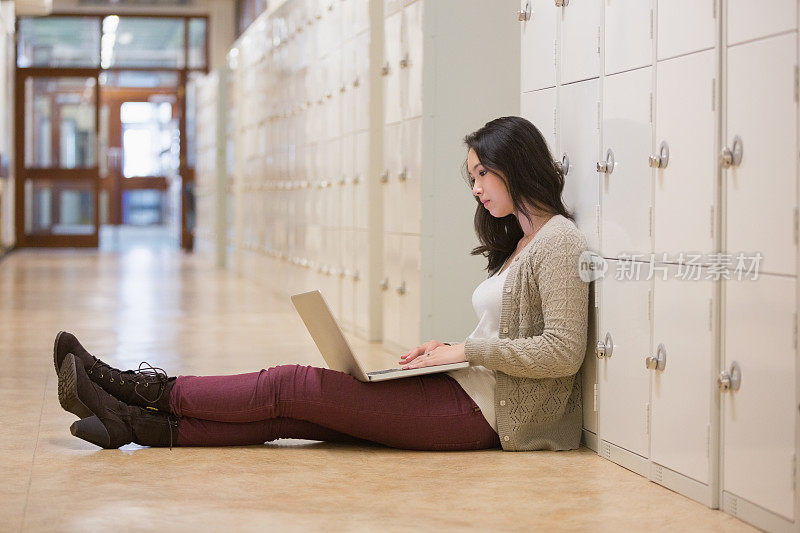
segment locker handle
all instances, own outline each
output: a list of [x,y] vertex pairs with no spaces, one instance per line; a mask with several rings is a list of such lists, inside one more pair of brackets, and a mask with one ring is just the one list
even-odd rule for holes
[[649,369],[659,370],[664,371],[666,364],[666,350],[662,342],[661,344],[658,345],[656,357],[647,356],[646,361],[646,367]]
[[358,270],[356,270],[352,275],[353,280],[355,281],[359,281],[360,277],[360,274]]
[[662,141],[662,142],[659,148],[659,155],[649,155],[649,166],[653,168],[666,168],[668,164],[669,160],[669,149],[668,145],[666,141]]
[[732,148],[724,147],[721,152],[721,166],[724,168],[728,168],[732,166],[739,166],[741,163],[743,155],[743,143],[740,136],[736,135],[734,138]]
[[399,295],[404,295],[406,292],[406,285],[405,281],[402,281],[400,285],[398,286],[396,290]]
[[723,371],[718,378],[719,391],[726,392],[729,390],[738,391],[741,384],[741,371],[738,364],[735,360],[731,365],[730,372]]
[[391,68],[389,63],[388,60],[382,68],[382,75],[385,76],[389,75],[391,71]]
[[614,155],[612,150],[608,148],[606,155],[606,160],[597,163],[597,172],[604,173],[609,175],[613,172],[615,165]]
[[381,175],[381,179],[380,177],[382,183],[388,183],[389,179],[389,171],[387,170]]
[[407,170],[405,167],[398,175],[398,179],[401,181],[406,181],[407,177]]
[[598,341],[596,347],[596,355],[598,359],[607,358],[611,357],[613,353],[614,344],[613,339],[609,331],[606,335],[604,341]]
[[359,87],[360,83],[360,81],[359,77],[356,77],[353,82],[353,87]]
[[400,60],[399,64],[400,68],[407,68],[410,64],[409,55],[407,54]]
[[565,177],[568,173],[570,168],[569,159],[567,153],[564,153],[560,162],[558,161],[555,162],[557,166]]
[[383,290],[388,290],[389,285],[389,281],[388,278],[384,278],[380,283],[379,285],[382,291]]
[[520,10],[518,14],[518,21],[526,21],[530,20],[531,16],[531,5],[530,1],[527,1],[524,10]]

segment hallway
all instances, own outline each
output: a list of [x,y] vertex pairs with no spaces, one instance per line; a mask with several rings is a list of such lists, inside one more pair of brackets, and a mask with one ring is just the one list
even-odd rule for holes
[[[285,439],[246,448],[155,449],[129,445],[120,450],[103,451],[68,434],[73,417],[59,408],[51,353],[53,339],[59,328],[74,332],[91,352],[121,367],[136,367],[143,359],[172,373],[197,374],[246,372],[281,364],[323,365],[322,359],[288,301],[272,295],[269,288],[215,269],[201,254],[186,255],[174,250],[131,247],[120,253],[101,251],[18,251],[0,260],[0,400],[5,428],[0,435],[0,529],[82,531],[121,527],[125,530],[263,530],[267,525],[281,531],[331,530],[439,530],[744,531],[753,529],[729,515],[710,509],[651,482],[583,448],[573,452],[504,453],[500,450],[446,453],[403,451],[377,445],[369,447]],[[352,339],[359,354],[367,354],[369,371],[394,365],[394,358],[374,346]]]

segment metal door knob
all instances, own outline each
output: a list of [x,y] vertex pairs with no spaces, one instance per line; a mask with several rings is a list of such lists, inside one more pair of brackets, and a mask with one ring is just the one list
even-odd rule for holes
[[606,160],[597,163],[597,172],[608,174],[610,175],[613,171],[615,166],[614,155],[612,150],[608,148],[606,155]]
[[648,369],[659,370],[664,371],[666,364],[666,350],[663,344],[659,344],[656,355],[655,357],[648,356],[646,359],[646,366]]
[[730,390],[738,391],[741,385],[741,370],[737,362],[735,360],[731,365],[729,372],[723,371],[718,378],[718,384],[720,392],[726,392]]
[[530,20],[531,16],[531,5],[530,1],[527,1],[524,10],[520,10],[518,14],[518,20],[521,21],[526,21]]
[[596,355],[598,359],[606,358],[610,358],[613,353],[614,344],[613,339],[609,331],[606,335],[604,341],[598,341],[596,347]]
[[738,134],[734,138],[732,148],[724,147],[721,152],[720,159],[721,166],[724,168],[728,168],[732,166],[739,166],[741,163],[743,155],[743,142]]
[[649,166],[653,168],[666,168],[668,164],[669,160],[669,151],[668,144],[664,140],[660,146],[658,155],[649,155]]

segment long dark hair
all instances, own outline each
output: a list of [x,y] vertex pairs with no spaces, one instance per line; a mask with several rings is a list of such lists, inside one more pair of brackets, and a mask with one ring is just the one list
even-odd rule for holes
[[[561,197],[565,182],[563,173],[554,160],[540,131],[529,121],[521,117],[509,116],[495,119],[464,138],[464,143],[474,151],[483,166],[503,179],[511,197],[515,209],[531,220],[531,215],[560,214],[574,222],[574,216],[566,209]],[[488,258],[487,272],[495,274],[513,252],[523,235],[523,231],[514,213],[501,218],[494,218],[482,205],[480,199],[475,197],[478,205],[474,218],[475,231],[481,244],[471,251],[471,255],[482,255]],[[465,179],[471,188],[474,184],[465,160],[462,169]],[[531,206],[536,213],[530,213],[527,206]]]

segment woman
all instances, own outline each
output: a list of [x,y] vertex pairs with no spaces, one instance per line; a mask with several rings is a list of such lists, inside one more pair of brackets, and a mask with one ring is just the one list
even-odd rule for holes
[[505,451],[574,449],[579,445],[582,425],[580,369],[586,345],[589,286],[578,277],[578,259],[587,244],[561,200],[564,178],[555,163],[540,132],[527,119],[503,116],[464,138],[468,151],[465,172],[478,203],[474,222],[480,245],[471,252],[487,257],[489,277],[475,289],[472,300],[480,322],[463,344],[450,345],[432,340],[400,357],[403,368],[416,368],[469,360],[470,367],[454,371],[365,384],[344,373],[310,366],[282,365],[249,374],[201,377],[191,376],[169,377],[159,368],[120,372],[89,354],[72,335],[61,331],[55,340],[54,361],[59,377],[59,399],[64,408],[82,418],[71,425],[72,434],[107,449],[133,442],[151,446],[210,446],[258,444],[280,438],[346,442],[375,442],[396,448],[428,450],[470,450],[502,447]]

